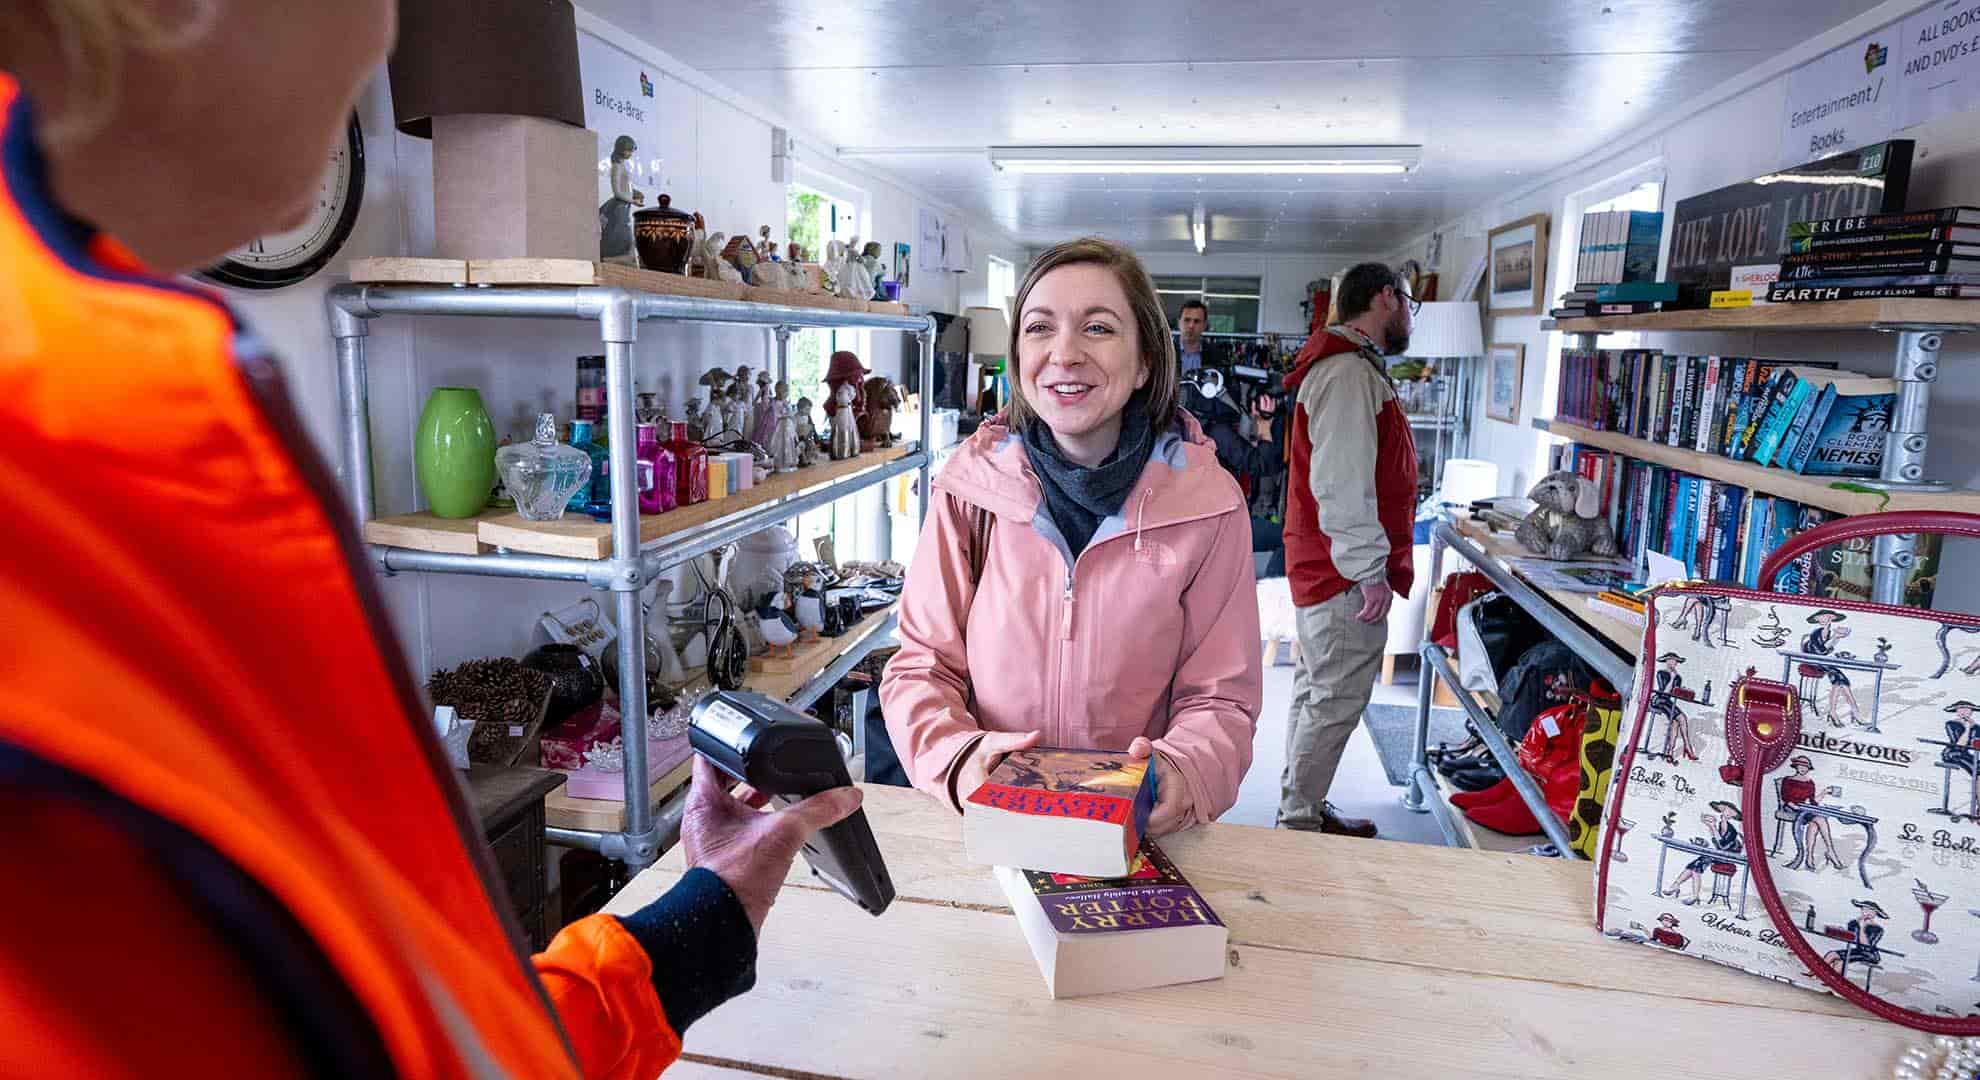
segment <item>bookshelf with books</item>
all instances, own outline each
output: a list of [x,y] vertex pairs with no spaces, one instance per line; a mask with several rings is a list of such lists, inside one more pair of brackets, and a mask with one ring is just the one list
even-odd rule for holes
[[[1954,300],[1870,299],[1827,303],[1670,312],[1599,319],[1560,320],[1558,328],[1575,332],[1563,354],[1557,420],[1535,424],[1589,452],[1592,465],[1642,480],[1624,461],[1705,483],[1704,488],[1685,487],[1684,498],[1735,491],[1831,514],[1867,513],[1883,509],[1980,510],[1980,493],[1951,490],[1926,478],[1928,396],[1945,335],[1980,330],[1980,307]],[[1891,378],[1876,378],[1795,359],[1694,354],[1658,349],[1600,349],[1598,333],[1610,330],[1733,330],[1892,330],[1896,348]],[[1912,537],[1884,537],[1876,541],[1870,600],[1904,603],[1907,582],[1928,559]]]

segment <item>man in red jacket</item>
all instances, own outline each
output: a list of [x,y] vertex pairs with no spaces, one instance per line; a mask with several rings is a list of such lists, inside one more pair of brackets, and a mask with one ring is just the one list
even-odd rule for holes
[[1285,538],[1287,570],[1297,611],[1301,650],[1295,674],[1278,822],[1282,827],[1368,837],[1377,835],[1372,821],[1340,817],[1325,799],[1344,748],[1370,698],[1386,637],[1385,621],[1395,593],[1407,594],[1412,582],[1412,528],[1417,479],[1414,443],[1383,361],[1406,348],[1416,305],[1405,279],[1383,264],[1367,263],[1353,267],[1342,279],[1338,302],[1341,322],[1310,338],[1284,384],[1296,403],[1288,429],[1290,452]]

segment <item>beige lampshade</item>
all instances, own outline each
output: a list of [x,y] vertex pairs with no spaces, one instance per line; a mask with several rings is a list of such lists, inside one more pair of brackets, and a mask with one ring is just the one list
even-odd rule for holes
[[1470,301],[1425,302],[1414,316],[1409,345],[1404,356],[1418,358],[1473,357],[1484,355],[1480,318],[1477,303]]
[[1002,357],[1007,354],[1010,325],[1002,307],[979,306],[967,308],[965,314],[969,321],[969,352],[978,356]]

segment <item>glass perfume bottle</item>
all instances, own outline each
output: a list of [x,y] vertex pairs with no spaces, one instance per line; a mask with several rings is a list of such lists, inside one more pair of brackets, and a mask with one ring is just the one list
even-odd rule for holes
[[588,484],[592,470],[591,458],[582,450],[557,443],[557,423],[552,413],[538,415],[534,438],[531,442],[505,446],[497,451],[496,460],[508,493],[514,500],[518,511],[525,519],[533,521],[553,521],[561,518],[573,494]]
[[609,455],[593,441],[592,422],[579,419],[572,421],[570,446],[586,454],[591,463],[591,479],[572,494],[566,508],[571,511],[582,512],[593,504],[609,507],[610,497],[610,485],[607,471]]
[[677,505],[676,490],[676,456],[659,441],[657,427],[652,424],[642,423],[637,425],[637,441],[635,455],[638,465],[639,509],[641,513],[661,513],[672,509]]
[[673,420],[670,424],[671,437],[665,445],[672,453],[675,461],[677,484],[677,503],[683,506],[705,502],[708,496],[707,449],[698,442],[688,437],[687,423]]

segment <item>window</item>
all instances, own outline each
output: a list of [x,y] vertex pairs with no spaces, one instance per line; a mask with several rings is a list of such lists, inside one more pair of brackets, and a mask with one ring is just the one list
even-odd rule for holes
[[1010,305],[1014,298],[1017,286],[1016,270],[1013,263],[993,255],[988,257],[986,270],[987,282],[985,306],[1004,308],[1008,314]]
[[[1569,197],[1564,204],[1554,266],[1562,268],[1555,280],[1559,291],[1565,292],[1574,284],[1568,281],[1577,262],[1581,221],[1583,214],[1614,211],[1657,211],[1661,209],[1665,175],[1661,161],[1653,161]],[[1560,354],[1566,343],[1564,334],[1553,332],[1548,335],[1540,403],[1536,416],[1554,416],[1560,375]],[[1537,440],[1533,465],[1535,478],[1546,474],[1551,448],[1564,441],[1550,436]],[[1604,334],[1600,346],[1605,349],[1628,349],[1641,347],[1641,335],[1631,332]]]
[[1183,305],[1190,300],[1202,301],[1208,309],[1209,332],[1251,334],[1259,331],[1261,279],[1254,277],[1157,276],[1154,283],[1171,327],[1177,325]]
[[[811,259],[823,259],[825,245],[834,240],[849,242],[859,235],[860,203],[852,198],[794,182],[787,190],[788,235]],[[787,375],[792,403],[807,397],[812,400],[812,419],[822,433],[826,428],[823,381],[832,352],[850,349],[871,367],[868,331],[837,329],[809,329],[793,333],[789,346]],[[813,558],[813,540],[838,533],[840,551],[861,549],[847,546],[857,538],[845,533],[856,526],[858,499],[828,504],[801,516],[793,525],[803,559]]]

